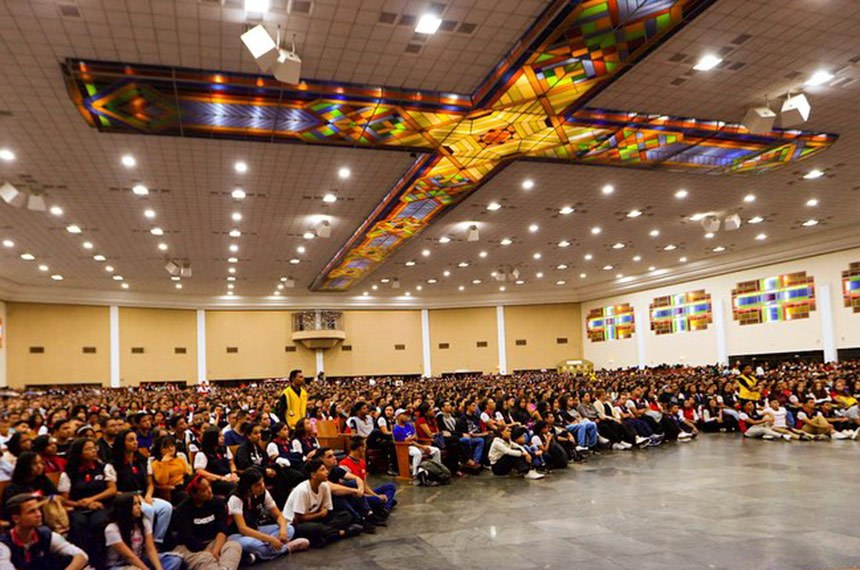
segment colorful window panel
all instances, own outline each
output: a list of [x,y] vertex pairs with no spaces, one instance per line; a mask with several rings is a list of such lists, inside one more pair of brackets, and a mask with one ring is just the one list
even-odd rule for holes
[[742,325],[792,320],[808,318],[811,311],[816,310],[815,297],[814,278],[804,271],[738,283],[732,294],[734,319]]
[[634,308],[628,303],[614,305],[592,309],[587,318],[587,336],[593,342],[600,342],[630,338],[635,332]]
[[843,293],[844,307],[851,308],[854,313],[860,313],[860,262],[854,262],[850,264],[848,269],[842,272]]
[[704,330],[713,322],[712,311],[711,295],[703,290],[697,290],[684,293],[663,296],[655,298],[650,306],[651,329],[657,335],[691,331]]

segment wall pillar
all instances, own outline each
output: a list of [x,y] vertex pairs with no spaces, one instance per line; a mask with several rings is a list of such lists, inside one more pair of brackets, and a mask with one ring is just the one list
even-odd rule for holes
[[206,315],[204,309],[198,309],[196,312],[196,338],[197,360],[197,384],[205,384],[207,380],[207,356],[206,333]]
[[635,332],[637,347],[638,366],[640,370],[647,368],[647,358],[646,335],[649,328],[649,323],[648,312],[640,307],[634,308],[635,324],[636,322]]
[[496,307],[497,324],[498,346],[498,366],[499,374],[504,375],[508,375],[506,352],[506,339],[504,306],[500,305]]
[[432,377],[431,344],[430,339],[429,314],[429,310],[425,309],[421,309],[422,351],[423,371],[422,375],[424,378],[428,378]]
[[838,361],[838,354],[835,340],[833,308],[830,283],[823,283],[818,286],[817,296],[819,301],[818,308],[820,312],[822,329],[822,338],[821,338],[825,362],[834,362]]
[[725,301],[722,299],[712,299],[712,303],[713,317],[716,336],[716,340],[717,360],[719,364],[728,365],[729,361],[727,346]]
[[324,349],[318,348],[315,350],[316,362],[316,371],[317,377],[320,373],[324,373]]
[[121,387],[120,378],[120,346],[119,315],[118,306],[109,306],[109,316],[110,358],[110,385],[113,389]]
[[7,351],[6,347],[8,340],[7,341],[8,336],[7,332],[8,322],[6,314],[6,303],[0,300],[0,387],[4,387],[8,386],[7,369]]

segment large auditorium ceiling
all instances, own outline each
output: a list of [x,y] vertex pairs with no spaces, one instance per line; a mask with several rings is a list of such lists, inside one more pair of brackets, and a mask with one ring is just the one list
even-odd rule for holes
[[[14,160],[0,159],[0,178],[62,210],[60,215],[0,204],[0,297],[15,299],[240,306],[313,305],[421,306],[584,299],[860,245],[860,236],[853,227],[858,207],[858,167],[852,163],[860,121],[856,108],[860,62],[860,5],[850,0],[718,0],[587,103],[592,107],[738,123],[748,107],[777,102],[789,92],[806,92],[813,110],[802,130],[839,135],[831,148],[768,172],[723,175],[530,161],[515,161],[411,239],[345,293],[310,291],[328,264],[417,158],[403,151],[100,132],[87,124],[69,98],[60,64],[70,59],[195,68],[234,73],[258,73],[238,38],[250,22],[239,0],[2,0],[0,6],[0,146],[14,153]],[[274,0],[264,22],[295,35],[305,78],[451,93],[471,93],[550,3],[533,0],[372,1]],[[423,38],[400,20],[428,9],[441,9],[448,30]],[[708,234],[693,214],[740,215],[741,229]],[[724,63],[709,72],[693,71],[697,59],[705,53],[720,53]],[[193,276],[174,281],[164,267],[169,259],[190,264]],[[824,69],[835,76],[821,86],[803,85],[814,72]],[[330,222],[330,237],[306,239],[324,217]],[[478,227],[479,240],[467,241],[468,228]],[[131,189],[144,184],[149,194],[140,197]],[[135,158],[134,167],[122,165],[126,154]],[[816,179],[803,178],[814,169],[824,173]],[[236,187],[246,192],[242,200],[231,196]]]

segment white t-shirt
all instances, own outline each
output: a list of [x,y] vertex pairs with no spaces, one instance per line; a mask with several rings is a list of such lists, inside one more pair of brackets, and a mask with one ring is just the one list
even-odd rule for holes
[[[193,468],[196,470],[201,469],[205,470],[208,464],[208,460],[205,454],[201,452],[199,452],[195,455]],[[228,447],[226,450],[226,455],[227,459],[232,459],[233,457],[232,453]]]
[[[69,493],[71,489],[71,481],[66,472],[65,471],[61,473],[59,481],[57,485],[57,489],[59,493]],[[104,468],[104,478],[106,482],[116,482],[117,479],[115,470],[112,465],[106,464]]]
[[[492,419],[497,422],[503,422],[504,420],[503,416],[499,411],[495,411]],[[486,425],[491,419],[488,413],[485,411],[481,413],[480,418]]]
[[303,481],[291,492],[284,506],[283,513],[286,520],[292,522],[297,514],[309,514],[318,511],[322,506],[330,511],[333,509],[332,497],[330,487],[327,482],[321,483],[318,492],[314,494],[309,481]]
[[[228,515],[240,515],[244,516],[243,508],[244,506],[243,502],[237,495],[231,495],[227,503]],[[265,495],[263,503],[263,507],[268,513],[271,509],[276,508],[276,504],[268,491],[265,491]]]
[[374,426],[373,418],[368,413],[363,420],[357,416],[350,417],[347,421],[347,426],[356,434],[363,437],[368,437],[373,432]]
[[785,408],[780,407],[777,411],[771,408],[767,408],[764,412],[765,414],[770,415],[773,419],[773,428],[787,428],[786,418],[787,412]]
[[[108,546],[107,561],[107,567],[124,566],[128,563],[124,558],[120,556],[116,549],[110,548],[112,545],[119,544],[123,542],[118,525],[110,522],[104,530],[107,548]],[[143,533],[136,529],[132,532],[130,539],[131,544],[127,545],[135,555],[142,559],[146,559],[144,552],[144,544],[145,536],[152,535],[152,527],[150,521],[144,517],[142,521]]]

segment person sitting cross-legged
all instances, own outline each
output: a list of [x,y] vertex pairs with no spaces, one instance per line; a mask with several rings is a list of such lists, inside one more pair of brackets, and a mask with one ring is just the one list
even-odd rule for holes
[[790,435],[780,433],[772,430],[772,417],[763,417],[757,412],[755,403],[751,401],[746,401],[739,415],[740,420],[742,423],[744,437],[751,438],[759,438],[768,440],[785,439],[790,441],[792,439]]
[[171,522],[177,544],[173,551],[181,555],[190,570],[236,570],[241,560],[242,548],[238,542],[227,540],[227,515],[224,500],[214,497],[211,484],[203,475],[197,474],[186,487],[187,499],[176,508]]
[[544,476],[533,469],[532,464],[533,458],[517,440],[524,442],[526,435],[525,429],[521,427],[512,428],[505,426],[500,435],[493,440],[489,452],[489,458],[493,475],[509,475],[513,470],[527,479],[542,479]]
[[350,442],[350,451],[348,456],[341,460],[339,466],[355,476],[364,482],[364,488],[365,498],[376,517],[382,521],[386,520],[397,503],[395,498],[396,490],[396,485],[392,483],[385,483],[375,488],[367,484],[367,469],[365,457],[367,448],[366,441],[360,437],[353,437]]
[[43,525],[43,518],[41,509],[43,498],[34,494],[19,494],[10,498],[5,504],[5,512],[11,521],[12,527],[9,532],[0,535],[0,570],[24,570],[49,569],[82,570],[87,566],[88,556],[82,549],[67,541],[62,536]]
[[108,549],[107,566],[110,570],[150,569],[155,570],[178,570],[182,565],[182,556],[171,553],[158,554],[153,537],[153,529],[151,521],[143,515],[141,495],[135,493],[119,493],[115,499],[113,507],[112,522],[105,527],[106,545]]
[[417,475],[419,466],[424,457],[428,457],[438,462],[441,462],[441,450],[434,446],[430,445],[424,445],[417,442],[415,428],[408,421],[408,416],[406,410],[400,408],[396,414],[396,424],[393,430],[393,434],[395,442],[405,442],[409,443],[409,453],[411,461],[411,473],[414,478]]
[[[333,497],[334,510],[348,512],[354,523],[362,525],[364,532],[374,534],[376,526],[384,526],[385,522],[376,517],[365,497],[365,481],[339,465],[333,450],[326,448],[321,448],[318,454],[329,473],[328,481]],[[359,436],[353,436],[363,439]]]

